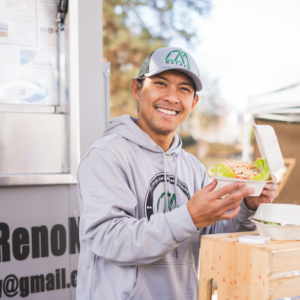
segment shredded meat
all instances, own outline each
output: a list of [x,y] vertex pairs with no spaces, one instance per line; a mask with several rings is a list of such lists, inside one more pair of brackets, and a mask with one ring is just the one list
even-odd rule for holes
[[250,180],[255,176],[261,173],[258,167],[253,164],[254,163],[250,163],[239,161],[234,161],[228,160],[223,164],[231,168],[232,168],[237,177]]

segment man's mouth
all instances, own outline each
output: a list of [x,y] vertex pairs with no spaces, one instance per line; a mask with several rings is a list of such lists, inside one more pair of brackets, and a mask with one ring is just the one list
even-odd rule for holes
[[178,114],[178,111],[167,109],[160,108],[156,108],[157,110],[167,115],[171,115],[170,116]]

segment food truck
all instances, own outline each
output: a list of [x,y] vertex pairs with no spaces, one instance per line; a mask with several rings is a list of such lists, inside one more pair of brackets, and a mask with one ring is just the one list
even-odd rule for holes
[[101,137],[109,118],[109,63],[103,64],[102,37],[102,1],[91,0],[88,5],[84,0],[68,1],[44,0],[11,1],[5,0],[0,3],[0,150],[0,261],[0,299],[21,299],[25,297],[32,299],[75,299],[75,295],[78,255],[80,249],[78,233],[79,219],[79,207],[77,193],[77,169],[81,158],[95,140]]

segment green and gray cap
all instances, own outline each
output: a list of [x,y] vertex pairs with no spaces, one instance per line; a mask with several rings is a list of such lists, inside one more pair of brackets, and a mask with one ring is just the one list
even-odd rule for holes
[[158,74],[165,71],[170,70],[176,70],[185,73],[192,79],[195,85],[197,91],[201,91],[202,87],[202,84],[199,77],[200,75],[198,67],[195,61],[191,55],[187,53],[184,49],[176,47],[167,47],[154,50],[151,54],[145,61],[142,66],[138,75],[136,78],[139,78],[143,76],[150,77]]

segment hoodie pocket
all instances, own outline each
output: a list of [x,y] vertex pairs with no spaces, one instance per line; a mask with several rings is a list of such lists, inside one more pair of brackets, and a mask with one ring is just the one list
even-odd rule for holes
[[198,284],[194,261],[189,263],[155,264],[139,266],[137,281],[135,286],[128,300],[183,300],[181,299],[197,300]]

